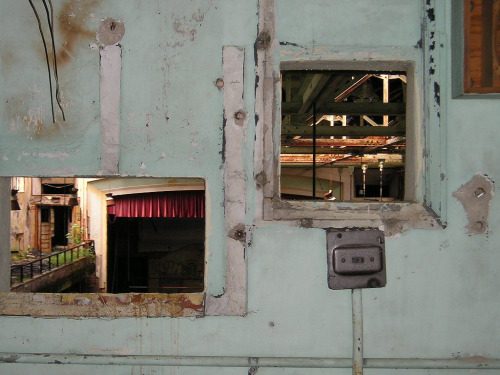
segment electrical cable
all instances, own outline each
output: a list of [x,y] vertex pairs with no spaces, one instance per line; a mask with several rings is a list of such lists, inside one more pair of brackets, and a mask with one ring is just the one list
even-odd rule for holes
[[47,5],[46,0],[42,0],[44,6],[46,11],[49,28],[50,33],[51,37],[53,57],[53,63],[54,75],[56,86],[56,101],[59,107],[63,117],[63,121],[65,121],[65,116],[64,111],[62,107],[60,96],[59,81],[58,79],[57,60],[55,48],[54,35],[53,26],[54,18],[53,5],[51,0],[47,0],[50,6],[50,15],[49,10]]
[[28,0],[34,12],[36,18],[37,18],[39,29],[43,43],[47,65],[49,77],[50,96],[51,104],[51,110],[53,123],[55,123],[54,107],[53,102],[53,97],[52,80],[50,68],[50,64],[48,54],[45,38],[43,32],[40,18],[36,9],[32,1],[33,0]]
[[316,137],[316,101],[314,101],[313,104],[313,157],[313,164],[312,191],[312,198],[315,199],[316,197]]

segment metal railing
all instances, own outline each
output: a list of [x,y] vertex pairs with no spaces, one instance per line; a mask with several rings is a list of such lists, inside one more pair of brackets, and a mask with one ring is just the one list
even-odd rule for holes
[[86,240],[79,244],[73,246],[61,251],[55,252],[26,263],[21,264],[11,265],[11,279],[10,284],[23,283],[25,280],[32,279],[36,276],[46,273],[65,264],[72,262],[89,254],[95,254],[93,240]]

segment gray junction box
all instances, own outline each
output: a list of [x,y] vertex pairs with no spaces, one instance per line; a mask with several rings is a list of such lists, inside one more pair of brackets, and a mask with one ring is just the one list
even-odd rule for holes
[[385,242],[384,231],[367,229],[365,230],[339,231],[331,231],[327,233],[328,288],[335,290],[384,287],[386,285],[385,254]]

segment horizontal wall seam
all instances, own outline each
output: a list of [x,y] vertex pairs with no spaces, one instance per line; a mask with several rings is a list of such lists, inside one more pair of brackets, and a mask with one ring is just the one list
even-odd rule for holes
[[[288,357],[253,357],[231,356],[174,356],[152,355],[106,355],[84,354],[59,354],[37,353],[0,353],[0,363],[21,364],[55,364],[78,365],[151,366],[174,366],[182,367],[187,366],[210,367],[270,367],[293,368],[352,368],[352,358]],[[364,358],[364,368],[405,369],[500,369],[500,359],[475,356],[471,357],[448,359],[409,358]]]

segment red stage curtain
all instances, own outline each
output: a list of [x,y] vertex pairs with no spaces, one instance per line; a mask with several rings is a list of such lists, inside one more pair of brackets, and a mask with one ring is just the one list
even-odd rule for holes
[[150,217],[173,218],[205,218],[205,196],[204,191],[169,191],[167,192],[160,192],[139,194],[112,196],[115,202],[115,206],[108,206],[108,214],[115,215],[115,217]]

